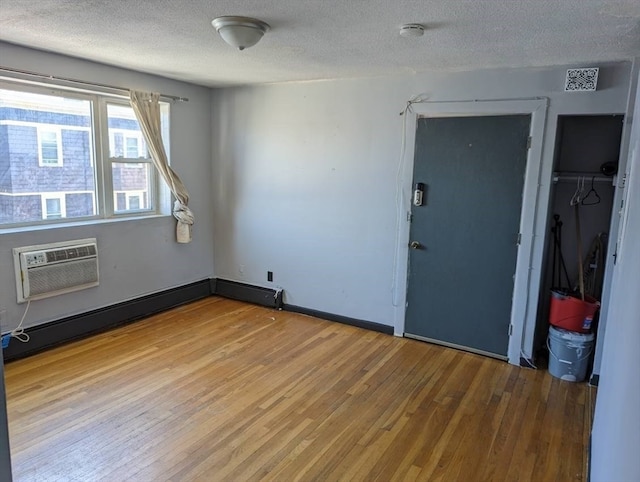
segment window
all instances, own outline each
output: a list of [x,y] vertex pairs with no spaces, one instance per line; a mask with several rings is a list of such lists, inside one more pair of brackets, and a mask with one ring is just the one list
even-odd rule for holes
[[39,166],[51,166],[58,167],[63,165],[62,147],[61,138],[61,132],[59,128],[53,127],[44,127],[37,126],[38,140]]
[[115,128],[109,128],[109,136],[110,156],[113,158],[125,158],[130,159],[145,158],[149,158],[149,156],[144,138],[140,131],[123,130]]
[[53,219],[60,219],[66,217],[66,203],[65,194],[61,193],[47,193],[41,195],[42,209],[42,219],[48,220]]
[[137,210],[141,209],[141,195],[137,194],[128,194],[127,197],[127,209],[130,210]]
[[[151,160],[144,137],[128,100],[73,91],[57,91],[52,88],[1,81],[0,86],[0,164],[2,171],[0,178],[0,227],[59,222],[61,220],[87,220],[136,215],[155,214],[161,212],[160,195],[159,177]],[[164,132],[168,132],[168,103],[161,106]],[[169,196],[162,195],[164,213],[170,202]]]
[[[109,161],[111,165],[111,175],[113,182],[114,213],[121,214],[131,212],[139,212],[152,209],[152,204],[148,201],[153,198],[155,179],[155,169],[149,154],[139,125],[132,108],[128,105],[112,103],[107,103],[107,112],[109,136]],[[124,193],[124,197],[118,195]]]
[[142,191],[115,191],[115,209],[117,212],[138,211],[148,209],[147,202],[148,197],[146,192]]
[[126,156],[124,157],[131,158],[135,158],[140,157],[139,150],[139,140],[135,137],[126,137]]

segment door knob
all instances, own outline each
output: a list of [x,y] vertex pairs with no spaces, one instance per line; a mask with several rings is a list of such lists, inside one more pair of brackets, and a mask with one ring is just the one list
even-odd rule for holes
[[419,249],[423,246],[417,241],[412,241],[410,244],[410,248],[415,249]]

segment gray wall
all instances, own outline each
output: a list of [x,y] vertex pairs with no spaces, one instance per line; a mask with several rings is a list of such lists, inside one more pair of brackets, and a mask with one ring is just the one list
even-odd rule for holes
[[12,252],[13,247],[91,237],[97,237],[100,254],[100,286],[32,303],[24,326],[31,326],[131,299],[136,297],[212,277],[214,273],[212,250],[213,238],[213,221],[210,213],[211,197],[210,89],[84,61],[0,43],[0,63],[5,67],[27,70],[69,78],[188,97],[191,101],[171,105],[171,163],[183,180],[191,195],[190,205],[196,214],[193,243],[184,245],[175,243],[175,220],[169,216],[134,220],[42,229],[26,229],[13,232],[0,231],[0,309],[3,331],[15,328],[26,306],[17,304]]
[[541,184],[538,197],[531,295],[527,308],[532,325],[525,328],[525,355],[531,356],[538,290],[547,225],[547,211],[558,114],[625,113],[631,63],[601,65],[600,87],[596,93],[565,93],[562,89],[567,66],[561,67],[414,75],[371,79],[282,84],[220,90],[213,93],[214,221],[216,228],[214,248],[216,276],[266,286],[266,270],[274,271],[274,285],[284,287],[286,303],[380,323],[400,329],[403,307],[394,305],[393,291],[395,242],[399,224],[396,214],[396,180],[403,139],[403,118],[399,114],[411,97],[422,93],[431,101],[549,97],[549,108],[545,133]]
[[[18,320],[24,306],[16,304],[11,247],[95,236],[101,245],[101,287],[33,303],[26,325],[30,326],[208,277],[215,276],[266,286],[266,270],[274,270],[274,284],[286,288],[286,302],[393,326],[399,307],[394,307],[392,297],[396,224],[395,187],[403,136],[401,111],[409,97],[425,92],[431,100],[491,99],[545,96],[550,99],[536,222],[537,243],[534,249],[534,278],[540,279],[557,114],[624,113],[630,70],[629,64],[603,65],[598,93],[568,95],[561,91],[566,67],[396,77],[375,79],[286,84],[215,91],[119,69],[0,43],[0,56],[3,66],[190,97],[191,102],[172,106],[172,162],[189,189],[197,219],[193,244],[176,245],[173,220],[169,217],[0,234],[0,312],[6,311],[3,320]],[[635,290],[640,282],[640,256],[632,247],[640,244],[640,176],[635,171],[630,183],[635,189],[628,204],[636,210],[628,218],[610,315],[614,320],[604,342],[603,369],[594,429],[593,480],[634,480],[640,477],[635,449],[639,446],[640,381],[631,368],[640,365],[636,340],[640,338],[639,303]],[[0,409],[0,462],[6,455],[6,423]],[[637,172],[640,135],[636,124],[633,143]],[[0,382],[0,406],[4,401],[4,389]]]
[[612,301],[608,315],[608,323],[603,343],[602,362],[592,437],[592,464],[591,481],[596,482],[621,481],[640,481],[640,460],[638,453],[640,442],[640,377],[638,370],[640,363],[640,298],[638,294],[640,283],[640,126],[640,88],[636,98],[632,136],[629,151],[630,162],[625,216],[619,253],[619,260],[613,274]]

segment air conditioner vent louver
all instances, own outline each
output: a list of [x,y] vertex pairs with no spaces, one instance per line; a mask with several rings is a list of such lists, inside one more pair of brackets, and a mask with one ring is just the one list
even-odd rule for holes
[[47,262],[49,263],[63,260],[71,260],[83,257],[92,256],[96,256],[96,249],[95,245],[90,245],[88,246],[80,246],[76,248],[70,248],[48,251],[46,253]]
[[49,266],[29,269],[29,289],[30,297],[65,290],[73,286],[87,285],[96,282],[98,278],[97,268],[97,264],[94,259],[71,261],[57,265],[54,270]]
[[32,299],[39,299],[99,285],[98,258],[97,246],[95,238],[75,241],[19,248],[13,248],[16,273],[17,297],[19,303]]

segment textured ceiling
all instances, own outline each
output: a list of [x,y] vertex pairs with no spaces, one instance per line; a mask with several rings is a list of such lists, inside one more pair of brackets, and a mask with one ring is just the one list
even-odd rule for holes
[[[259,0],[82,0],[0,0],[0,40],[211,86],[385,75],[425,71],[468,70],[496,67],[518,67],[620,60],[640,55],[640,0]],[[246,15],[266,21],[273,28],[258,45],[241,53],[224,44],[209,22],[219,15]],[[428,28],[422,38],[401,38],[398,28],[405,23],[421,23]]]

